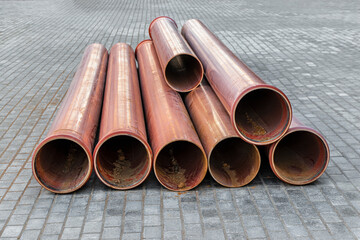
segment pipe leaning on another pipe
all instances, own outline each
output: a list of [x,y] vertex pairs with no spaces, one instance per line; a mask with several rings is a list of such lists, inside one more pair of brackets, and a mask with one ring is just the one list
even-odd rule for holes
[[90,177],[93,168],[92,151],[100,115],[106,71],[108,57],[108,53],[105,47],[100,44],[91,44],[86,48],[83,56],[72,82],[52,124],[47,136],[36,148],[33,153],[32,164],[33,173],[37,181],[46,189],[55,193],[67,193],[75,191],[84,185]]
[[187,92],[192,90],[200,84],[204,73],[202,65],[198,58],[196,57],[179,32],[176,24],[174,20],[168,17],[163,16],[154,19],[149,26],[149,34],[153,42],[166,81],[171,88],[179,92]]
[[136,187],[144,181],[149,174],[152,166],[152,152],[147,140],[141,97],[134,52],[128,44],[122,43],[118,43],[113,46],[110,52],[104,98],[99,136],[99,141],[94,150],[94,161],[96,174],[104,184],[115,189],[128,189]]
[[157,178],[162,185],[170,190],[179,191],[183,191],[191,189],[199,185],[207,173],[207,162],[205,153],[182,100],[179,94],[168,86],[165,81],[156,54],[155,49],[151,40],[145,40],[138,45],[135,51],[139,66],[140,80],[149,136],[154,155],[154,171]]
[[212,88],[217,95],[227,111],[230,115],[232,124],[237,131],[241,138],[250,143],[258,145],[266,145],[274,142],[281,138],[290,126],[292,115],[291,105],[284,93],[278,89],[265,83],[230,51],[203,23],[198,20],[193,19],[187,21],[182,28],[182,33],[185,38],[204,66],[205,74]]
[[329,162],[330,152],[327,142],[321,134],[313,129],[306,127],[295,118],[294,117],[288,132],[277,142],[267,147],[270,166],[276,176],[281,180],[287,183],[295,185],[304,185],[313,182],[321,176],[325,171]]
[[251,182],[256,176],[260,168],[261,159],[259,151],[255,145],[245,142],[239,137],[231,124],[229,116],[219,100],[209,85],[203,81],[199,86],[185,97],[185,102],[200,138],[208,157],[208,161],[209,171],[215,181],[224,186],[229,187],[241,187]]

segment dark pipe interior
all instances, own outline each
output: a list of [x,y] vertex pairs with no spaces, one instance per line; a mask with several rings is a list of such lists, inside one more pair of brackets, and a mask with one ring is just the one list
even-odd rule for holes
[[35,158],[35,171],[40,181],[51,190],[58,191],[65,191],[74,189],[82,182],[88,173],[89,169],[89,160],[84,149],[76,143],[70,140],[64,139],[56,139],[45,144],[38,152]]
[[143,181],[151,167],[151,159],[144,144],[134,137],[121,135],[113,137],[105,141],[99,148],[95,163],[99,174],[104,181],[116,188],[129,188]]
[[206,159],[203,153],[199,147],[192,143],[185,141],[176,141],[165,146],[159,153],[155,164],[155,168],[156,174],[160,182],[164,185],[170,189],[175,190],[183,190],[190,189],[194,187],[200,183],[204,176],[204,172],[206,172]]
[[274,154],[274,166],[278,174],[283,178],[292,182],[297,182],[299,183],[308,181],[318,176],[322,173],[326,165],[327,157],[327,151],[324,142],[317,135],[307,131],[296,131],[285,136],[277,145]]
[[249,140],[257,142],[262,142],[271,141],[283,133],[290,119],[290,110],[285,99],[280,94],[273,90],[269,89],[256,89],[245,95],[239,102],[236,108],[235,115],[235,120],[238,130]]
[[226,139],[218,143],[214,148],[211,153],[209,161],[209,168],[212,175],[216,181],[225,186],[232,187],[238,187],[243,186],[249,183],[254,179],[258,172],[260,167],[260,161],[261,161],[259,153],[254,145],[245,142],[241,139],[237,137]]
[[168,63],[165,69],[165,76],[169,85],[173,88],[179,91],[188,91],[193,88],[199,84],[203,76],[202,67],[199,61],[194,57],[190,55],[182,54],[183,55],[178,55],[171,59]]

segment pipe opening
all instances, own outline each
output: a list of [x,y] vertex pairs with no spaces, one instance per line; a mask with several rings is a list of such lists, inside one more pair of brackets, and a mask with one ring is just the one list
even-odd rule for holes
[[171,190],[180,191],[188,190],[200,184],[204,177],[207,169],[206,158],[202,150],[193,143],[185,141],[176,141],[165,146],[159,153],[155,163],[154,170],[157,177],[161,184]]
[[66,139],[56,139],[48,142],[44,145],[41,148],[36,154],[34,166],[35,172],[39,180],[43,185],[52,190],[57,192],[75,190],[79,187],[91,170],[89,157],[84,149],[74,141]]
[[211,152],[209,158],[209,170],[214,179],[220,184],[227,187],[238,187],[243,186],[251,182],[256,176],[259,170],[261,158],[259,152],[255,146],[251,144],[245,142],[241,139],[237,137],[231,137],[223,140],[216,145]]
[[105,182],[114,188],[121,189],[126,189],[134,187],[138,185],[145,180],[151,168],[151,163],[150,154],[144,144],[139,140],[131,136],[123,135],[113,137],[105,141],[100,147],[96,155],[95,163],[97,172],[101,180]]
[[274,141],[283,134],[289,124],[291,112],[290,105],[282,95],[276,91],[271,89],[264,88],[253,90],[245,95],[238,103],[235,110],[235,118],[234,118],[237,130],[241,135],[252,142],[268,144]]
[[174,57],[170,60],[166,66],[165,71],[165,77],[167,82],[171,87],[177,91],[184,92],[189,91],[197,86],[201,82],[203,75],[203,71],[201,63],[193,56],[185,54],[181,54]]
[[287,135],[279,142],[274,150],[274,164],[273,166],[279,177],[284,179],[284,181],[294,184],[304,184],[312,181],[318,178],[326,168],[328,159],[328,154],[326,145],[320,137],[313,133],[308,131],[296,131]]

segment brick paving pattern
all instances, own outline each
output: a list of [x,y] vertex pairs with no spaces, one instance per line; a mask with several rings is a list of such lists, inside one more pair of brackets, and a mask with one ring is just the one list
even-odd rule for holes
[[[360,80],[360,29],[359,2],[355,0],[296,0],[292,1],[228,0],[187,1],[165,0],[148,1],[144,0],[123,1],[111,0],[96,1],[92,0],[60,1],[35,0],[31,1],[0,1],[0,239],[80,239],[140,239],[265,239],[360,239]],[[41,188],[32,176],[31,167],[31,155],[34,148],[45,135],[73,77],[84,49],[89,43],[100,42],[110,49],[116,42],[127,42],[134,48],[142,40],[148,38],[148,26],[152,19],[161,15],[167,15],[174,18],[180,27],[188,18],[199,18],[238,56],[255,72],[267,82],[283,90],[293,105],[294,113],[302,122],[322,132],[328,141],[331,149],[330,165],[324,175],[315,183],[305,186],[292,186],[283,183],[276,178],[265,162],[258,176],[249,186],[235,189],[221,187],[208,176],[200,186],[186,193],[171,192],[161,187],[152,174],[145,183],[135,189],[127,191],[116,191],[106,187],[93,175],[88,183],[80,190],[72,194],[56,195]]]

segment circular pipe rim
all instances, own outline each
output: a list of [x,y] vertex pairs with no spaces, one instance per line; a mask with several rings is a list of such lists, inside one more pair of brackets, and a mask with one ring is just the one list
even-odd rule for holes
[[[132,132],[126,131],[116,131],[103,137],[97,144],[94,150],[93,158],[94,160],[94,169],[97,176],[100,180],[103,183],[107,186],[114,189],[121,190],[126,190],[134,188],[138,186],[144,182],[146,180],[150,173],[152,168],[152,151],[150,145],[145,141],[138,135]],[[110,184],[105,180],[103,178],[99,172],[97,166],[96,161],[98,154],[99,151],[102,145],[108,140],[112,138],[118,136],[127,136],[132,137],[139,141],[145,148],[147,152],[149,159],[149,163],[150,163],[145,175],[144,176],[140,181],[130,186],[126,187],[119,187]]]
[[[93,168],[93,160],[91,151],[78,139],[72,136],[68,135],[60,134],[56,134],[58,135],[53,135],[46,138],[35,148],[32,159],[32,171],[35,178],[39,184],[47,190],[54,193],[61,194],[65,194],[73,192],[81,188],[88,181],[91,176],[91,175]],[[56,190],[49,187],[44,184],[37,174],[37,171],[35,166],[36,158],[37,155],[42,147],[48,143],[54,140],[68,140],[73,142],[80,146],[85,152],[87,156],[88,163],[88,167],[87,172],[83,179],[75,188],[60,190]]]
[[[236,98],[235,103],[232,107],[231,112],[231,122],[235,130],[243,140],[249,143],[257,145],[268,145],[273,143],[277,141],[285,135],[289,128],[291,124],[293,114],[291,104],[289,100],[285,94],[279,89],[273,86],[265,84],[261,84],[254,86],[250,87],[245,90]],[[238,130],[236,123],[235,117],[236,115],[236,110],[240,102],[244,96],[255,90],[260,90],[263,89],[271,90],[278,94],[283,98],[288,110],[288,121],[281,134],[280,134],[276,137],[270,140],[264,141],[255,141],[248,138]]]
[[[196,187],[202,182],[206,175],[208,168],[208,162],[206,154],[204,151],[204,150],[200,144],[200,146],[197,144],[191,141],[184,139],[176,139],[164,145],[159,149],[154,157],[153,165],[154,173],[157,179],[161,185],[169,190],[177,192],[181,192],[190,190]],[[204,175],[199,178],[199,182],[193,186],[185,188],[179,189],[174,189],[170,188],[167,186],[160,180],[156,170],[155,165],[157,161],[157,158],[159,154],[164,148],[173,143],[175,143],[176,142],[187,142],[192,144],[198,148],[201,152],[203,157],[205,160],[205,170],[203,174]]]
[[217,180],[214,176],[212,172],[210,167],[210,163],[211,155],[213,151],[222,141],[227,140],[233,138],[237,138],[243,141],[243,139],[238,136],[228,136],[218,141],[215,145],[211,150],[208,155],[208,169],[210,174],[215,181],[219,184],[225,187],[234,188],[241,187],[246,185],[253,181],[257,175],[260,169],[261,163],[261,157],[259,149],[253,144],[250,144],[255,148],[258,158],[259,156],[259,163],[257,167],[256,165],[257,170],[255,175],[251,178],[251,180],[246,183],[241,185],[235,186],[224,184]]
[[[174,56],[167,62],[165,67],[163,70],[163,75],[166,82],[169,87],[174,90],[178,92],[187,93],[185,92],[190,92],[196,88],[196,87],[200,85],[201,82],[204,77],[204,70],[203,66],[201,62],[197,57],[196,55],[187,53],[181,53]],[[199,63],[201,70],[201,74],[200,80],[198,80],[194,86],[191,86],[191,87],[184,90],[180,90],[173,87],[169,82],[167,78],[165,73],[167,68],[169,64],[174,58],[178,57],[179,56],[188,56],[192,57]]]
[[[274,174],[282,181],[292,185],[305,185],[313,182],[320,178],[321,176],[325,171],[329,163],[330,156],[330,152],[328,144],[324,137],[318,132],[316,130],[306,127],[295,127],[291,129],[279,140],[279,141],[275,142],[271,148],[269,159],[270,166]],[[303,132],[301,131],[311,133],[317,136],[322,142],[325,148],[326,154],[325,164],[324,165],[322,170],[314,177],[308,180],[304,181],[293,181],[283,177],[279,174],[275,167],[274,161],[274,157],[275,151],[277,146],[283,138],[284,138],[288,135],[297,132]]]
[[150,38],[152,39],[151,32],[151,28],[154,23],[158,20],[162,18],[165,18],[170,19],[175,25],[177,29],[178,27],[175,21],[175,20],[167,16],[158,16],[160,17],[155,17],[157,18],[153,19],[149,26],[148,30]]
[[139,46],[147,42],[151,42],[152,44],[152,40],[150,39],[144,39],[146,40],[142,40],[137,46],[136,45],[135,52],[134,52],[136,57],[138,49],[139,47],[141,47]]

